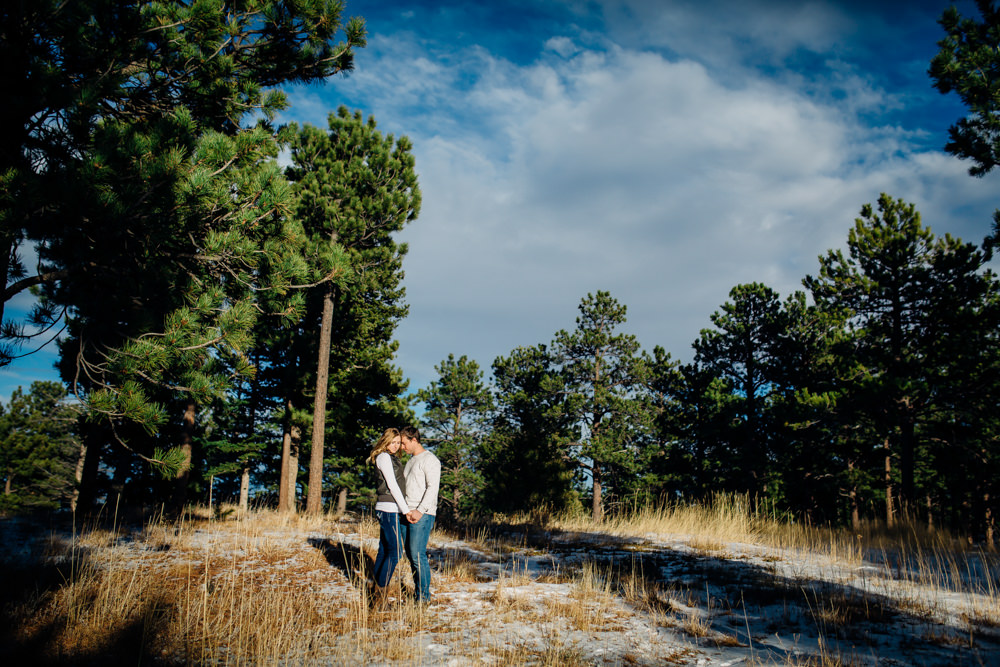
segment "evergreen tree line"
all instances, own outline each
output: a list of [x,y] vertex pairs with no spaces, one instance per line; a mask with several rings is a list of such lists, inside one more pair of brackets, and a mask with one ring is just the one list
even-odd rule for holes
[[[269,497],[284,511],[321,511],[332,490],[339,509],[371,500],[372,472],[360,464],[371,442],[383,427],[416,421],[395,356],[394,327],[407,312],[401,280],[406,247],[393,236],[420,213],[420,194],[409,140],[379,133],[374,120],[341,107],[323,128],[274,125],[275,115],[289,106],[281,85],[324,81],[349,70],[366,37],[363,19],[343,19],[344,4],[335,0],[35,1],[4,4],[0,40],[8,131],[0,139],[0,232],[5,289],[0,308],[30,292],[38,304],[24,321],[2,319],[0,365],[7,365],[57,337],[64,390],[39,383],[13,397],[0,419],[6,508],[68,504],[86,509],[103,499],[135,506],[165,503],[177,510],[190,499]],[[931,235],[911,205],[885,196],[861,211],[844,252],[829,252],[799,292],[784,299],[763,284],[738,285],[694,345],[694,361],[681,365],[659,347],[648,353],[622,332],[626,308],[603,291],[582,300],[576,329],[494,361],[488,385],[475,361],[450,357],[439,366],[440,378],[415,396],[426,407],[420,424],[444,464],[443,513],[457,520],[493,511],[573,508],[586,501],[595,520],[629,502],[700,498],[722,490],[742,492],[813,521],[856,522],[868,515],[894,521],[903,510],[992,539],[995,498],[996,284],[986,265],[1000,229],[981,247]],[[952,128],[947,150],[974,163],[971,173],[982,177],[997,164],[997,83],[981,74],[1000,64],[1000,16],[990,1],[978,0],[981,22],[947,10],[940,21],[947,35],[929,71],[939,91],[959,94],[970,113]],[[275,160],[283,147],[291,154],[287,169]]]
[[437,367],[439,377],[417,395],[426,404],[423,425],[443,464],[446,511],[457,518],[492,512],[527,512],[542,506],[565,511],[587,500],[595,522],[607,511],[647,502],[700,501],[720,492],[745,494],[774,511],[816,522],[857,526],[864,517],[894,523],[902,511],[931,523],[966,530],[992,543],[1000,466],[1000,426],[994,409],[1000,399],[1000,283],[986,265],[991,255],[975,245],[931,234],[912,205],[883,194],[875,206],[865,205],[849,234],[846,250],[820,256],[818,273],[803,278],[804,289],[785,298],[761,283],[737,285],[694,343],[691,363],[677,362],[659,346],[645,353],[633,336],[621,332],[627,309],[604,291],[582,300],[574,331],[558,331],[551,343],[522,348],[494,361],[489,384],[475,360],[450,356]]

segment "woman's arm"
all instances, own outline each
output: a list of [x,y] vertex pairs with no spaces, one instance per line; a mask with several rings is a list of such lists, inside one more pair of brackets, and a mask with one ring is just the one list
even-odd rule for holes
[[405,500],[405,497],[396,480],[391,460],[391,455],[385,452],[383,452],[376,457],[376,465],[385,480],[391,494],[395,502],[401,513],[406,514],[409,510]]

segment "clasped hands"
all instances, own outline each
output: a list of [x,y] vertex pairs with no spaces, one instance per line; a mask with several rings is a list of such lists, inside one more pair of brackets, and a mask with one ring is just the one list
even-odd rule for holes
[[410,511],[405,514],[406,519],[412,524],[417,523],[423,515],[420,511],[415,509]]

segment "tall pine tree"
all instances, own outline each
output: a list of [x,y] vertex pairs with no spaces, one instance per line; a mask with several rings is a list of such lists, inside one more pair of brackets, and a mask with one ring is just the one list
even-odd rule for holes
[[[350,271],[339,284],[318,275],[315,295],[321,303],[311,438],[308,491],[306,510],[314,513],[322,510],[322,488],[324,477],[324,445],[330,389],[344,394],[357,385],[355,367],[381,373],[386,380],[393,375],[388,363],[396,347],[390,342],[396,321],[407,313],[402,300],[401,265],[407,248],[392,236],[419,215],[420,195],[409,139],[379,132],[374,119],[342,107],[329,115],[327,132],[311,126],[289,128],[293,163],[286,173],[295,186],[297,216],[309,237],[317,274],[323,274],[332,264],[327,260],[333,248],[342,248]],[[331,349],[334,344],[335,305],[352,309],[352,313],[341,313],[341,325],[353,317],[355,342],[352,352],[333,359],[340,365],[331,368]],[[356,460],[363,453],[362,432],[349,433],[342,447],[355,443],[349,460]],[[388,391],[402,391],[401,377],[397,374]],[[343,331],[337,340],[348,342]],[[330,377],[341,381],[331,387]],[[348,486],[341,486],[343,498]],[[391,404],[394,396],[384,395]]]

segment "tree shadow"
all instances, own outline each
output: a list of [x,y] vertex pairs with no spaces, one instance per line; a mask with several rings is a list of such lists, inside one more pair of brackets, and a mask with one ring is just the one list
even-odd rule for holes
[[321,552],[329,564],[339,570],[352,584],[360,586],[373,579],[374,561],[364,551],[361,547],[344,542],[335,542],[329,538],[320,538],[312,537],[308,539],[308,544]]
[[[936,602],[920,600],[917,588],[898,597],[873,590],[870,585],[841,579],[843,572],[828,578],[805,558],[798,565],[792,552],[782,557],[794,567],[781,569],[767,559],[729,553],[725,548],[710,551],[666,546],[641,538],[623,538],[600,532],[569,532],[524,525],[498,524],[478,527],[476,535],[501,544],[492,566],[497,576],[520,558],[526,562],[541,550],[563,575],[589,564],[617,595],[671,620],[671,627],[660,629],[718,652],[722,661],[750,658],[768,664],[783,664],[810,656],[867,665],[872,656],[917,664],[1000,665],[1000,636],[982,623],[976,629],[935,607]],[[523,567],[521,571],[535,578],[543,577],[547,569]],[[687,620],[700,619],[705,635],[692,634],[698,627],[687,628]],[[463,557],[481,563],[483,554],[469,549]],[[642,582],[643,598],[636,600],[637,581]],[[446,555],[456,552],[450,544]]]
[[[123,665],[150,664],[163,656],[155,655],[150,639],[157,627],[165,624],[165,619],[174,605],[163,596],[145,601],[140,608],[129,609],[130,620],[110,628],[92,628],[82,635],[72,630],[78,627],[72,617],[74,608],[85,614],[98,594],[98,588],[89,581],[94,569],[90,564],[90,550],[79,547],[67,553],[62,551],[65,547],[54,542],[48,547],[49,538],[37,540],[30,553],[6,554],[0,560],[0,652],[6,665]],[[72,586],[80,587],[72,603],[63,599],[62,591]]]

